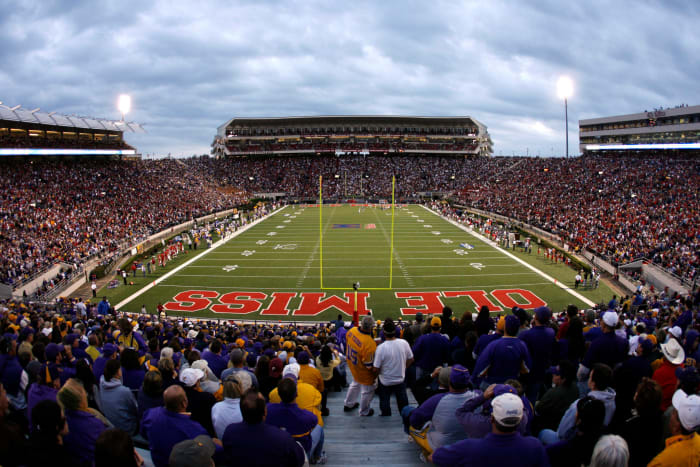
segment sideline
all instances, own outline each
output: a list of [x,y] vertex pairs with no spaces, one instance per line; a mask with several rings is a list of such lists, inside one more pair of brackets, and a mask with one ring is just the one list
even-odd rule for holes
[[212,245],[212,247],[204,251],[198,255],[188,260],[167,273],[151,282],[133,294],[129,296],[114,306],[115,311],[119,311],[121,307],[126,305],[144,293],[157,285],[161,282],[175,274],[192,263],[200,259],[207,254],[241,234],[250,228],[269,218],[285,209],[289,205],[285,205],[265,217],[256,220],[248,224],[237,231],[227,238],[218,241]]
[[563,284],[559,281],[543,272],[535,267],[500,247],[496,243],[473,231],[468,229],[460,223],[444,217],[440,215],[424,205],[419,205],[424,209],[468,233],[487,244],[536,273],[542,277],[583,302],[593,308],[596,304],[590,300]]

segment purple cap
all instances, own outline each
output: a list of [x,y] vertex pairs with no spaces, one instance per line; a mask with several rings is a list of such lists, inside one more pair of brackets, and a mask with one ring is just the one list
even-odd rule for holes
[[509,393],[512,394],[518,395],[517,390],[513,387],[509,385],[505,384],[497,384],[494,388],[494,397],[497,397],[503,394]]
[[548,323],[552,316],[552,313],[548,306],[543,306],[541,307],[536,308],[534,312],[537,319],[540,323]]
[[457,364],[452,366],[449,377],[450,384],[455,385],[465,386],[469,383],[470,379],[470,374],[468,369],[461,365]]
[[56,359],[62,349],[58,344],[54,343],[51,343],[46,346],[45,351],[47,362],[51,363],[55,362]]
[[683,368],[681,367],[676,368],[675,374],[677,378],[682,384],[695,385],[700,385],[700,374],[697,369],[693,366],[687,366]]
[[517,334],[518,329],[521,325],[520,320],[517,316],[511,314],[505,317],[505,329],[507,333],[511,336]]
[[102,353],[105,358],[109,358],[110,357],[114,354],[118,352],[119,348],[114,344],[108,343],[104,344],[104,345],[102,349]]
[[309,364],[310,360],[310,356],[309,355],[306,351],[303,351],[298,354],[296,358],[298,363],[301,365]]

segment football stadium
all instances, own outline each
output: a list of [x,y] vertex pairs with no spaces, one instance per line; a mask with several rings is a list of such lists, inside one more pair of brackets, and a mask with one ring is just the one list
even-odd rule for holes
[[[541,96],[528,103],[526,118],[508,111],[534,89],[529,73],[517,73],[519,85],[488,82],[505,97],[482,102],[475,91],[473,112],[463,106],[461,86],[447,98],[428,88],[401,98],[430,67],[450,72],[425,57],[415,76],[388,82],[402,105],[383,107],[379,74],[364,69],[360,88],[328,70],[323,79],[292,64],[285,80],[319,79],[319,87],[266,88],[264,77],[284,69],[281,48],[275,56],[259,50],[264,65],[235,61],[250,76],[234,82],[244,91],[234,106],[227,103],[228,80],[201,82],[168,97],[172,108],[138,91],[153,113],[133,109],[131,94],[118,95],[119,119],[92,116],[102,96],[66,87],[59,70],[27,97],[19,68],[0,75],[5,100],[19,95],[26,104],[0,103],[0,466],[291,466],[316,465],[698,466],[700,457],[700,104],[643,109],[644,104],[606,96],[579,71],[580,85],[592,87],[569,145],[573,82],[565,75],[558,81],[566,134],[550,129]],[[160,94],[168,82],[186,80],[178,62],[158,72],[158,61],[179,54],[199,63],[188,47],[220,66],[196,37],[197,21],[188,22],[194,37],[186,46],[166,33],[167,52],[119,35],[119,49],[153,53],[153,76],[130,69],[129,80],[100,74],[112,91],[138,82]],[[192,138],[207,154],[175,157],[152,147],[190,147]],[[516,140],[543,139],[536,152],[511,150],[510,131]],[[322,85],[328,80],[352,90],[350,100]],[[59,64],[67,69],[89,58],[70,55]],[[459,69],[467,87],[477,85],[469,67]],[[332,60],[346,75],[361,65]],[[310,47],[305,37],[290,39],[295,47]],[[222,42],[240,51],[240,44],[224,34]],[[676,97],[650,90],[641,97]],[[376,49],[366,45],[363,52],[376,59]],[[323,57],[301,54],[299,62]]]

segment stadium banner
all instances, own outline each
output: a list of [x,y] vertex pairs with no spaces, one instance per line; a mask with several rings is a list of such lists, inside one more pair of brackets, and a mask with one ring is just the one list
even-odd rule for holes
[[[201,312],[207,310],[217,314],[228,315],[245,315],[256,313],[271,317],[290,316],[305,317],[316,316],[327,311],[341,312],[348,316],[352,316],[357,295],[357,310],[360,316],[372,313],[370,292],[344,292],[340,294],[331,294],[324,292],[273,292],[269,294],[258,291],[235,291],[222,294],[213,290],[194,290],[181,291],[164,305],[165,310],[172,312]],[[441,314],[444,306],[442,299],[464,298],[463,306],[471,307],[475,313],[484,305],[492,312],[499,312],[516,306],[531,310],[548,304],[530,290],[518,289],[475,290],[455,291],[398,291],[393,294],[402,315],[409,316],[420,312],[426,314]],[[291,307],[293,301],[297,304]]]

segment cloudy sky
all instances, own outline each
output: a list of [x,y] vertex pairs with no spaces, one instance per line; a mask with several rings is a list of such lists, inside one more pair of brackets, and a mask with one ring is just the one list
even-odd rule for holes
[[133,109],[127,118],[145,125],[148,135],[126,137],[143,153],[176,156],[208,153],[217,127],[233,116],[271,116],[379,114],[440,116],[469,115],[489,126],[496,154],[564,155],[564,105],[555,92],[557,77],[568,74],[575,82],[575,94],[569,99],[570,153],[577,151],[579,119],[636,112],[657,107],[700,104],[700,27],[700,2],[696,1],[486,1],[228,1],[24,1],[0,0],[0,100],[7,105],[117,119],[116,101],[120,92],[132,95]]

